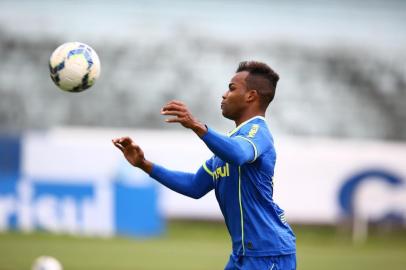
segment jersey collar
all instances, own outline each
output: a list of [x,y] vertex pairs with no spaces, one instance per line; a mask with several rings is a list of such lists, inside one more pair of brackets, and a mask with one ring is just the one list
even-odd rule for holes
[[227,134],[229,137],[233,135],[235,133],[242,127],[249,122],[255,119],[261,119],[266,122],[266,119],[262,116],[255,116],[245,121],[239,125],[237,127]]

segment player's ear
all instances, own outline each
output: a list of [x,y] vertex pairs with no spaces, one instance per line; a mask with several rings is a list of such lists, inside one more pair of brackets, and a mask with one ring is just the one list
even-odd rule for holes
[[259,98],[258,91],[256,90],[249,90],[247,93],[246,97],[247,101],[248,102],[252,102],[258,99]]

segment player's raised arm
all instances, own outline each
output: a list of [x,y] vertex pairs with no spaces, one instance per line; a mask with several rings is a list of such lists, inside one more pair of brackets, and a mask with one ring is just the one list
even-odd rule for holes
[[213,129],[208,128],[208,131],[202,138],[203,141],[213,153],[225,161],[229,162],[236,165],[241,165],[248,162],[254,162],[258,155],[255,147],[252,141],[250,141],[241,137],[235,137],[231,138],[214,131]]
[[143,150],[129,137],[122,137],[111,140],[118,149],[120,149],[129,163],[141,169],[162,184],[176,192],[180,193],[186,196],[197,199],[203,196],[213,189],[212,176],[207,173],[202,166],[195,174],[176,171],[172,171],[151,162],[145,159]]
[[169,123],[179,123],[185,127],[193,130],[205,143],[212,152],[217,156],[228,162],[239,165],[255,160],[255,151],[251,143],[240,138],[230,138],[220,134],[211,129],[209,129],[192,115],[187,107],[183,102],[177,101],[171,101],[162,108],[161,113],[164,115],[175,116],[164,120]]

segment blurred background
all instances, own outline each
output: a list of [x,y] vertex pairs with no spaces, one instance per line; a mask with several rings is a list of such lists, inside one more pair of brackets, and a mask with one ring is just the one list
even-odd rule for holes
[[[129,135],[136,139],[150,159],[174,169],[194,172],[211,154],[195,135],[177,125],[165,124],[159,110],[170,99],[183,100],[201,121],[224,133],[234,128],[233,123],[223,118],[220,109],[221,97],[241,60],[257,60],[266,62],[281,75],[276,96],[267,113],[267,121],[274,135],[278,157],[275,175],[275,201],[283,208],[297,235],[299,269],[379,269],[386,267],[404,270],[406,245],[406,2],[398,0],[336,1],[226,1],[49,1],[16,1],[0,0],[0,254],[0,269],[28,269],[36,256],[53,255],[68,269],[223,269],[232,247],[213,192],[198,200],[189,199],[160,186],[143,173],[128,166],[109,140],[115,137]],[[48,60],[55,48],[68,41],[79,41],[89,45],[100,55],[102,75],[92,88],[82,93],[72,94],[58,90],[49,77]]]

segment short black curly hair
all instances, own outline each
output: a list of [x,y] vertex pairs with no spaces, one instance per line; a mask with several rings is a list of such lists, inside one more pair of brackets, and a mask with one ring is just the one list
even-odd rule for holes
[[273,99],[274,99],[277,83],[279,80],[279,75],[271,68],[266,64],[261,62],[255,61],[244,61],[239,63],[236,73],[246,71],[250,74],[248,76],[246,79],[247,86],[249,90],[256,90],[260,98],[261,105],[265,110]]

